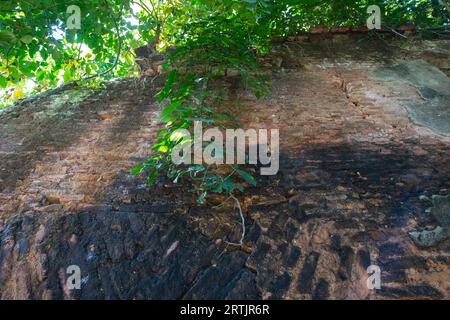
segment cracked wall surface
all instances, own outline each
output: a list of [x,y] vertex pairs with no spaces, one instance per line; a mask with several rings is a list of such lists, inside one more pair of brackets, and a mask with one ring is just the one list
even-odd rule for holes
[[450,135],[450,79],[442,71],[423,60],[411,60],[393,65],[380,67],[372,72],[371,79],[383,81],[387,81],[394,86],[400,86],[405,83],[412,85],[417,89],[423,101],[419,102],[405,103],[410,117],[413,121],[419,124],[430,128],[436,132],[445,135]]

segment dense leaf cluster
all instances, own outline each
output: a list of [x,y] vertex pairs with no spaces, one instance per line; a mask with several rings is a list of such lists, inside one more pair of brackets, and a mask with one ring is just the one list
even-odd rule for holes
[[[382,24],[389,26],[411,23],[423,28],[449,26],[448,0],[226,0],[53,0],[1,0],[0,5],[0,98],[4,104],[29,93],[40,91],[65,83],[101,74],[103,78],[132,75],[135,71],[133,49],[153,40],[163,48],[171,44],[179,45],[188,41],[188,37],[214,37],[211,31],[218,32],[215,46],[221,46],[220,34],[232,34],[239,38],[242,32],[251,32],[250,36],[259,41],[268,40],[271,35],[283,36],[297,33],[319,25],[328,27],[365,24],[367,16],[366,9],[370,4],[378,4],[382,10]],[[68,14],[67,10],[70,5],[78,5],[81,13],[81,29],[67,30]],[[214,28],[211,23],[219,23],[220,18],[222,22],[220,30]],[[227,20],[230,16],[236,16],[240,19]],[[204,22],[215,19],[209,24]]]

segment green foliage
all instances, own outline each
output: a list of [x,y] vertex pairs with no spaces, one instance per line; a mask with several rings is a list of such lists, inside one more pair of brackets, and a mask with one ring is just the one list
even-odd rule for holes
[[434,28],[441,27],[449,24],[449,12],[447,7],[441,2],[445,0],[326,0],[286,0],[284,1],[273,1],[270,10],[272,13],[270,20],[272,34],[280,36],[285,36],[296,33],[301,30],[306,31],[313,26],[322,26],[326,27],[343,26],[362,26],[366,25],[367,14],[366,11],[369,5],[377,5],[381,8],[383,25],[393,27],[406,24],[412,24],[422,28]]
[[[133,12],[132,5],[138,1],[124,0],[120,1],[106,0],[82,0],[74,1],[60,0],[56,1],[50,0],[1,0],[0,8],[0,88],[7,89],[3,94],[4,102],[16,97],[22,97],[25,90],[29,93],[40,91],[66,83],[92,77],[102,73],[102,79],[126,76],[135,73],[133,48],[145,44],[155,33],[155,18],[145,11]],[[81,15],[81,29],[67,30],[67,7],[74,4],[80,7]],[[110,72],[106,73],[113,65],[114,69]]]
[[156,141],[152,148],[155,154],[147,161],[132,170],[132,174],[144,173],[148,175],[147,183],[153,183],[158,172],[163,172],[176,183],[181,177],[188,176],[194,184],[194,189],[199,195],[198,201],[202,203],[208,193],[231,193],[237,190],[243,191],[243,185],[256,185],[255,179],[248,173],[231,165],[193,165],[177,166],[172,163],[171,154],[174,147],[186,143],[192,147],[193,142],[183,137],[174,137],[174,132],[179,129],[190,129],[194,121],[201,121],[204,126],[226,127],[236,123],[229,115],[220,111],[224,97],[227,93],[222,86],[215,86],[216,80],[223,81],[224,75],[231,71],[238,72],[240,82],[251,89],[259,96],[267,86],[264,78],[258,75],[254,48],[262,48],[264,44],[257,35],[268,32],[260,32],[258,22],[251,20],[255,8],[237,1],[231,1],[225,4],[197,1],[195,6],[187,6],[179,8],[192,18],[179,24],[179,33],[172,38],[177,48],[169,58],[165,69],[171,69],[166,78],[165,86],[157,95],[158,100],[167,102],[161,113],[161,120],[166,126],[158,132]]

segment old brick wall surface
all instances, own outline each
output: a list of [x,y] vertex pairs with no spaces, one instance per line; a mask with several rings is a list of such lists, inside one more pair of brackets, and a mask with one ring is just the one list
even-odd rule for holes
[[[427,205],[418,197],[450,194],[450,139],[411,122],[403,103],[422,99],[416,89],[408,84],[396,86],[368,79],[369,73],[380,66],[408,59],[422,58],[445,71],[445,57],[424,51],[422,43],[407,49],[376,41],[343,43],[339,41],[292,42],[276,45],[271,55],[262,62],[272,77],[270,95],[258,101],[243,90],[238,91],[232,106],[244,128],[280,128],[280,173],[271,177],[258,177],[258,186],[241,197],[248,230],[243,249],[227,247],[222,240],[239,237],[237,217],[230,204],[217,209],[198,205],[183,185],[172,185],[161,179],[155,187],[145,187],[142,178],[129,177],[129,168],[147,156],[152,137],[158,128],[156,122],[159,106],[151,97],[163,81],[159,79],[153,84],[124,80],[86,96],[73,105],[67,97],[59,109],[54,104],[56,93],[26,102],[0,115],[0,294],[2,298],[75,299],[154,299],[159,298],[226,299],[403,299],[420,298],[441,299],[450,297],[450,244],[447,240],[428,248],[417,247],[408,236],[408,232],[437,226],[437,220],[425,212]],[[72,264],[80,265],[82,272],[82,290],[69,291],[65,284],[65,269]],[[373,263],[381,267],[383,288],[374,292],[366,287],[366,268]]]

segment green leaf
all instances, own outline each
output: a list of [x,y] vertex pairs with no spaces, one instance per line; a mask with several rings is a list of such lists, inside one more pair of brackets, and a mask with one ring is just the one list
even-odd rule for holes
[[132,168],[130,172],[132,176],[133,175],[134,176],[142,172],[143,167],[144,169],[144,164],[142,163]]
[[160,117],[161,119],[165,119],[167,117],[174,111],[181,106],[181,101],[176,101],[178,102],[173,102],[164,107],[163,111],[161,113]]
[[41,81],[45,78],[46,74],[47,73],[43,70],[38,70],[36,74],[36,81],[40,82]]
[[16,42],[16,38],[14,34],[12,32],[6,31],[0,31],[0,45],[9,45]]
[[149,186],[151,186],[154,182],[157,176],[158,172],[158,170],[154,169],[150,172],[150,173],[148,177],[147,176],[146,184]]
[[70,81],[71,77],[71,73],[70,68],[65,68],[63,76],[64,83],[65,81],[66,83]]
[[32,77],[35,75],[35,71],[37,66],[36,63],[26,62],[25,61],[20,64],[20,68],[19,69],[21,73],[27,77],[31,78]]
[[7,84],[7,82],[6,78],[0,75],[0,88],[6,88]]
[[235,186],[234,182],[233,184],[230,178],[226,178],[222,184],[222,186],[226,193],[229,193],[233,191],[235,187]]
[[197,202],[200,204],[204,204],[205,196],[206,198],[207,192],[205,191],[198,197]]
[[22,37],[21,36],[20,41],[26,44],[30,44],[32,42],[33,38],[31,35],[26,35]]
[[223,191],[223,185],[222,181],[219,182],[215,184],[217,185],[214,185],[211,189],[212,192],[217,193],[222,193]]
[[252,186],[256,186],[256,181],[253,176],[248,173],[242,170],[238,169],[236,171],[242,179],[250,185]]
[[198,173],[204,171],[206,169],[203,165],[197,164],[193,165],[191,165],[187,170],[188,173],[192,172],[194,173]]
[[160,129],[162,130],[158,130],[156,134],[156,137],[160,137],[164,135],[167,131],[167,129]]

